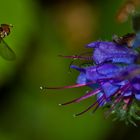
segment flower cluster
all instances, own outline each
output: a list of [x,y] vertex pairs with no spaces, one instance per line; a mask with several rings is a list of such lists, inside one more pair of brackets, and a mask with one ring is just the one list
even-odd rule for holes
[[[49,89],[53,89],[72,88],[86,86],[90,87],[91,90],[81,97],[65,103],[60,105],[67,105],[67,104],[79,102],[92,96],[96,96],[96,101],[85,110],[75,115],[76,116],[80,115],[88,111],[89,109],[94,108],[94,111],[101,107],[110,107],[106,113],[107,117],[110,114],[114,114],[116,118],[115,119],[125,120],[126,123],[131,123],[136,125],[133,119],[140,120],[140,116],[138,114],[140,110],[138,104],[140,100],[140,66],[139,62],[140,56],[139,50],[140,44],[140,32],[137,31],[136,33],[132,33],[121,37],[113,36],[113,40],[109,42],[105,41],[98,41],[90,43],[86,47],[94,50],[91,56],[82,56],[84,55],[76,56],[65,56],[63,57],[84,60],[90,60],[91,64],[87,66],[83,66],[71,65],[70,67],[80,72],[75,85],[62,87],[58,88],[46,88]],[[44,89],[47,87],[40,87]]]
[[85,112],[96,105],[95,110],[99,107],[104,106],[110,106],[109,113],[116,113],[118,114],[120,119],[124,119],[133,123],[132,121],[132,117],[138,119],[140,119],[138,115],[136,114],[138,110],[138,107],[134,101],[135,100],[140,100],[140,65],[136,63],[138,61],[139,57],[139,53],[134,48],[133,50],[133,45],[135,41],[133,40],[132,48],[129,48],[128,48],[127,44],[120,45],[115,42],[107,42],[99,41],[88,44],[87,47],[91,48],[95,48],[94,49],[92,57],[94,61],[95,64],[90,66],[84,67],[80,67],[72,65],[71,68],[78,70],[80,74],[77,79],[77,84],[82,85],[86,85],[92,88],[93,90],[76,100],[72,101],[73,102],[78,102],[82,100],[91,96],[96,95],[97,101],[97,102],[92,105],[86,110],[76,115],[79,115]]

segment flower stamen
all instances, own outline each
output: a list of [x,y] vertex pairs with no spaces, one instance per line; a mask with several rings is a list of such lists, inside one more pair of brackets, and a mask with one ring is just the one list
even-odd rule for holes
[[103,95],[102,97],[101,97],[95,102],[86,109],[83,111],[77,114],[74,114],[74,117],[81,115],[85,113],[95,106],[97,104],[98,104],[95,109],[96,111],[97,109],[104,99]]
[[86,99],[94,95],[98,94],[101,90],[102,89],[96,89],[96,90],[88,92],[86,95],[80,97],[68,102],[61,104],[58,105],[67,105],[72,103],[76,103]]
[[80,56],[76,55],[68,56],[58,55],[61,57],[68,58],[76,60],[76,59],[85,60],[93,60],[92,56],[87,57],[85,56]]
[[41,90],[46,89],[66,89],[73,88],[82,87],[90,85],[97,83],[93,81],[91,82],[90,82],[82,84],[77,84],[68,86],[58,87],[51,87],[41,86],[40,88]]

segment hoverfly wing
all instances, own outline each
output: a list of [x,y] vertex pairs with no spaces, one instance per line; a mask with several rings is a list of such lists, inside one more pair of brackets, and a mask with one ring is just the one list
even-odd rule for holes
[[120,43],[121,39],[121,38],[114,34],[112,37],[113,42],[117,43],[118,45]]
[[0,38],[0,56],[7,60],[15,60],[16,58],[16,56],[14,52],[2,38]]

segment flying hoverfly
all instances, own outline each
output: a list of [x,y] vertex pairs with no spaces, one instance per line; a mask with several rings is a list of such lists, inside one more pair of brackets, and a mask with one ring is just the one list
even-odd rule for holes
[[114,42],[120,45],[127,45],[130,49],[132,46],[133,40],[135,39],[136,35],[135,33],[129,33],[121,37],[119,37],[116,35],[114,35],[112,39],[113,39]]
[[10,34],[10,31],[13,26],[11,24],[7,25],[9,24],[1,24],[0,27],[0,56],[7,60],[13,60],[17,57],[16,56],[14,52],[8,45],[4,40],[4,38]]

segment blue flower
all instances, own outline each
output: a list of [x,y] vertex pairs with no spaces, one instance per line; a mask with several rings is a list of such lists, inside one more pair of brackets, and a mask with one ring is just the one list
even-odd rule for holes
[[134,50],[131,48],[129,48],[125,45],[123,45],[121,46],[114,42],[108,42],[100,41],[96,41],[98,42],[94,42],[87,45],[87,47],[92,48],[94,48],[93,56],[93,60],[97,63],[95,64],[100,64],[105,62],[120,63],[130,64],[134,63],[138,55],[138,53]]
[[[94,88],[99,88],[102,90],[99,92],[102,92],[105,98],[109,98],[113,95],[118,94],[118,90],[119,92],[121,91],[124,97],[130,96],[131,95],[137,99],[138,100],[140,100],[140,72],[138,74],[135,72],[140,71],[140,66],[140,65],[127,65],[123,66],[118,64],[114,64],[106,63],[108,64],[103,64],[99,66],[98,65],[94,66],[87,67],[82,69],[80,69],[76,66],[70,66],[73,68],[81,72],[77,79],[77,83],[80,84],[86,84],[94,90],[96,89]],[[125,87],[126,85],[127,89],[127,90],[124,88],[121,87]],[[133,73],[132,77],[129,76]],[[129,91],[129,95],[128,93]],[[89,84],[90,83],[92,84]]]
[[[63,57],[70,58],[75,58],[79,59],[92,60],[92,62],[90,66],[80,67],[75,65],[71,65],[71,69],[72,68],[80,72],[75,85],[56,88],[46,88],[49,89],[56,89],[73,88],[77,87],[88,86],[91,90],[84,95],[78,98],[68,102],[61,104],[62,105],[67,105],[67,104],[79,102],[88,98],[92,96],[96,96],[96,101],[85,110],[80,113],[76,114],[76,116],[80,115],[86,112],[90,109],[94,107],[94,111],[98,109],[97,108],[108,105],[110,106],[110,111],[111,113],[116,111],[117,112],[121,110],[126,111],[126,117],[128,113],[129,112],[135,119],[137,115],[134,113],[130,113],[132,112],[136,112],[136,107],[135,110],[129,106],[132,105],[133,101],[136,100],[140,101],[140,65],[136,63],[138,58],[139,58],[139,53],[132,47],[130,48],[125,44],[120,45],[115,42],[96,41],[91,43],[86,46],[89,48],[93,48],[93,52],[92,56],[84,57],[86,56],[65,56]],[[120,117],[124,116],[124,114],[120,113]],[[119,105],[118,109],[116,106],[119,104]],[[135,40],[132,41],[135,42]],[[94,65],[93,63],[94,60]],[[44,88],[46,87],[41,87]]]
[[62,87],[51,88],[45,87],[41,87],[41,89],[58,89],[73,88],[87,86],[91,89],[82,96],[69,102],[67,102],[60,105],[65,105],[73,103],[77,103],[88,98],[92,96],[96,96],[96,101],[92,104],[85,110],[75,115],[76,116],[80,115],[88,111],[89,109],[94,108],[94,113],[99,107],[103,107],[109,106],[108,114],[114,114],[121,120],[125,120],[127,124],[129,122],[136,125],[133,120],[134,119],[140,120],[140,116],[137,115],[137,112],[140,111],[140,107],[135,103],[140,101],[140,62],[139,64],[140,55],[139,51],[140,45],[140,32],[139,27],[135,26],[137,27],[133,28],[137,31],[136,34],[132,33],[121,37],[114,36],[113,41],[96,41],[88,44],[86,47],[93,50],[92,54],[88,56],[81,55],[79,56],[76,55],[72,56],[62,56],[62,57],[82,60],[91,61],[90,65],[83,66],[70,65],[71,68],[76,70],[80,73],[78,77],[75,85],[68,86]]

